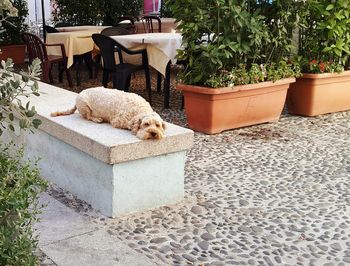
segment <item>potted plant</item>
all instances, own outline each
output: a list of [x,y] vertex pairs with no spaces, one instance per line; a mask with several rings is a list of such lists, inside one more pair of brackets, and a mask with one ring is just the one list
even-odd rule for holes
[[283,108],[289,84],[294,82],[299,72],[299,67],[288,59],[292,48],[292,29],[299,24],[297,11],[303,3],[292,0],[261,1],[249,0],[210,0],[206,1],[186,0],[168,1],[167,2],[174,16],[180,23],[178,27],[182,31],[184,50],[178,52],[178,58],[186,62],[186,66],[180,77],[180,83],[176,87],[183,92],[185,100],[185,109],[189,126],[195,130],[211,134],[234,128],[278,120]]
[[12,1],[6,1],[12,3],[11,9],[3,9],[1,13],[0,17],[4,18],[7,17],[7,19],[2,22],[3,31],[0,37],[0,47],[1,51],[0,56],[0,60],[5,60],[11,57],[14,63],[23,64],[25,57],[25,50],[26,46],[22,42],[20,34],[28,29],[26,23],[25,25],[25,20],[28,15],[27,0],[14,0]]
[[289,113],[310,116],[314,116],[322,114],[346,110],[350,109],[350,63],[349,59],[350,51],[350,2],[347,0],[339,0],[335,1],[327,0],[319,1],[309,0],[307,3],[306,27],[302,28],[300,34],[299,51],[302,68],[303,76],[297,79],[296,83],[291,85],[288,93],[287,102]]

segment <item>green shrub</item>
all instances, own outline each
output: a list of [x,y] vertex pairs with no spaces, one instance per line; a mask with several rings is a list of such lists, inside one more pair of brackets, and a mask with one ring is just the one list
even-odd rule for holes
[[115,25],[118,21],[117,22],[118,17],[123,16],[138,16],[142,7],[143,0],[71,0],[56,0],[55,3],[56,8],[53,12],[55,22],[62,21],[69,23],[73,25],[95,25],[101,23],[105,25]]
[[[303,3],[292,0],[259,1],[253,0],[209,0],[205,1],[189,0],[167,0],[166,4],[171,10],[175,18],[181,22],[178,27],[182,33],[184,46],[187,48],[178,52],[178,58],[188,63],[181,77],[181,81],[186,84],[208,85],[209,80],[228,72],[236,73],[243,71],[242,66],[249,72],[257,72],[256,65],[264,67],[277,66],[276,71],[280,72],[279,66],[284,67],[292,53],[292,43],[293,29],[299,25],[300,20],[298,15]],[[287,73],[291,73],[291,77],[298,75],[298,73],[289,72],[295,68],[291,65]],[[255,79],[242,79],[248,82]],[[203,41],[204,36],[209,42]]]
[[45,182],[39,176],[39,172],[35,164],[33,167],[29,162],[23,162],[23,150],[21,149],[14,154],[10,152],[9,146],[4,146],[4,144],[0,144],[0,265],[8,265],[19,266],[36,265],[37,259],[33,252],[37,245],[37,237],[33,235],[33,224],[37,218],[38,210],[37,201],[39,193],[45,189]]
[[0,13],[1,18],[2,17],[6,17],[8,13],[10,15],[17,15],[13,17],[9,16],[2,24],[2,30],[0,38],[0,46],[5,45],[21,44],[23,42],[20,35],[22,32],[26,31],[28,27],[26,23],[26,18],[28,15],[27,0],[12,0],[13,7],[17,9],[17,13],[15,14],[13,9],[6,8],[6,10]]
[[350,69],[350,62],[349,58],[350,54],[350,0],[307,0],[305,11],[305,25],[301,30],[299,45],[299,52],[302,64],[302,71],[312,73],[335,72],[340,72],[346,69]]
[[[36,78],[40,75],[41,70],[40,67],[40,59],[35,59],[32,64],[32,65],[28,67],[28,73],[22,73],[19,75],[14,73],[13,64],[11,59],[1,62],[0,71],[0,137],[4,130],[8,130],[15,131],[15,126],[17,125],[22,129],[31,129],[32,127],[37,128],[41,123],[40,119],[35,118],[36,112],[34,106],[30,106],[28,101],[25,105],[22,99],[28,97],[32,94],[39,96],[38,85]],[[15,118],[15,112],[18,119],[17,121]]]

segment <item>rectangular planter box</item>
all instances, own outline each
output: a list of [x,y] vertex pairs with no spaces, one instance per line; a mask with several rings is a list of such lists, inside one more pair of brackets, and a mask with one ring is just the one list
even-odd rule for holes
[[25,57],[25,53],[26,45],[11,45],[7,46],[4,46],[0,47],[1,52],[0,55],[0,60],[5,60],[5,62],[8,58],[12,58],[12,59],[15,64],[24,64]]
[[293,78],[276,81],[278,82],[264,82],[256,84],[237,86],[230,88],[217,88],[217,89],[180,84],[176,87],[183,92],[185,99],[185,108],[188,124],[191,129],[209,134],[219,133],[225,130],[268,122],[273,122],[278,120],[283,109],[289,84],[296,81]]
[[350,109],[350,71],[346,71],[339,74],[338,73],[316,74],[304,74],[303,77],[297,79],[296,83],[292,84],[288,92],[287,101],[288,111],[289,113],[307,116],[314,116],[329,113],[348,110]]

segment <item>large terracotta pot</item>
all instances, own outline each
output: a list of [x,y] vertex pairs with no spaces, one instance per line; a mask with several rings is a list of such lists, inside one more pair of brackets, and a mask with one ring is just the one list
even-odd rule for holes
[[9,58],[13,58],[12,59],[15,64],[24,64],[25,56],[25,51],[26,45],[10,45],[8,46],[4,46],[0,47],[1,52],[0,53],[0,60],[5,60]]
[[316,74],[304,74],[303,77],[297,79],[296,83],[292,84],[288,92],[287,100],[288,112],[292,114],[297,114],[307,116],[314,116],[334,112],[342,111],[350,109],[350,71],[346,71],[339,74],[338,73]]
[[194,130],[210,134],[219,133],[226,130],[267,122],[273,122],[278,120],[283,109],[289,84],[295,82],[295,78],[290,78],[274,82],[265,82],[257,84],[238,86],[231,88],[217,88],[217,89],[188,85],[178,84],[177,89],[183,91],[185,99],[185,109],[188,123],[190,128]]

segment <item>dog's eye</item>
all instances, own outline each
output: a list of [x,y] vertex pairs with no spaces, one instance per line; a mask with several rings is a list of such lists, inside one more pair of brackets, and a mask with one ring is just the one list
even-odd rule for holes
[[160,124],[156,124],[156,127],[160,127]]
[[149,123],[144,123],[144,126],[148,127],[149,125]]

